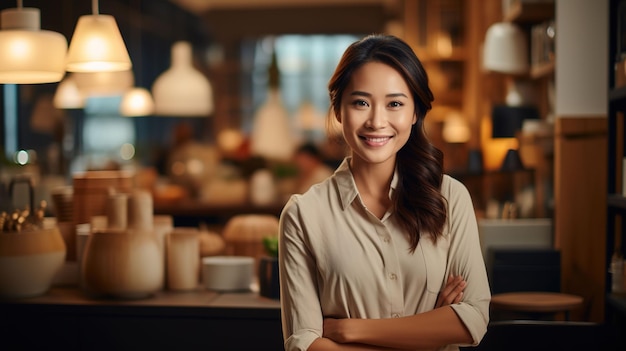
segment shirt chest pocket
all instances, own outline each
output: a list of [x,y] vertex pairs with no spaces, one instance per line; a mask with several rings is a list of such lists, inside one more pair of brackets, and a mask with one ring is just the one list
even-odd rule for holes
[[429,293],[438,294],[444,285],[446,273],[448,271],[447,262],[449,244],[448,235],[444,235],[438,239],[435,245],[430,238],[422,237],[418,246],[421,251],[424,258],[424,264],[426,272],[426,288]]

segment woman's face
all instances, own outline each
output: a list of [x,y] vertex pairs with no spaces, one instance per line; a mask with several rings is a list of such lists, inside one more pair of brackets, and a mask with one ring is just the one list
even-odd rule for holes
[[412,125],[416,122],[415,107],[411,91],[402,76],[394,68],[379,62],[368,62],[355,71],[341,98],[341,113],[338,119],[342,126],[343,135],[352,152],[353,162],[361,162],[373,164],[377,164],[390,162],[395,164],[396,153],[402,148],[409,138]]

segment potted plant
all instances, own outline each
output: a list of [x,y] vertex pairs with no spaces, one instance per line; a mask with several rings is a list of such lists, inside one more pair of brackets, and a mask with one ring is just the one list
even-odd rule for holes
[[279,285],[278,248],[278,237],[274,235],[275,236],[267,236],[263,238],[263,245],[266,255],[262,256],[259,261],[259,292],[261,296],[273,299],[279,299],[280,296]]

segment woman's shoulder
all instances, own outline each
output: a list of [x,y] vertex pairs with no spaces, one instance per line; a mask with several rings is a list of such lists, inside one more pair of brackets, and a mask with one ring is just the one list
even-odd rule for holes
[[462,182],[455,178],[445,173],[443,176],[441,187],[441,192],[444,197],[450,200],[452,198],[459,197],[470,197],[469,192],[466,186]]
[[329,196],[330,191],[333,186],[332,175],[324,180],[318,183],[311,186],[308,190],[301,194],[297,193],[292,194],[283,209],[283,211],[297,207],[302,207],[315,206],[319,204],[323,199]]

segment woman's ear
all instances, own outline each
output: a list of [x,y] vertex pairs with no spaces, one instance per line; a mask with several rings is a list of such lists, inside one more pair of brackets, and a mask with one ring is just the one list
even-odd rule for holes
[[417,116],[417,112],[414,112],[413,118],[412,121],[412,125],[415,125],[418,119]]

